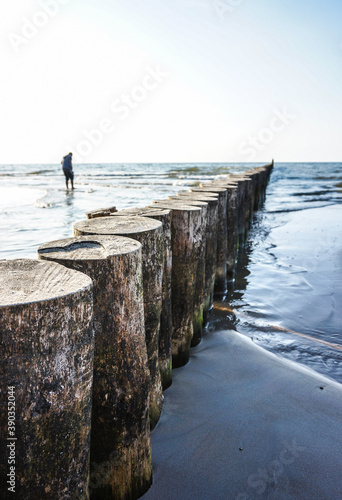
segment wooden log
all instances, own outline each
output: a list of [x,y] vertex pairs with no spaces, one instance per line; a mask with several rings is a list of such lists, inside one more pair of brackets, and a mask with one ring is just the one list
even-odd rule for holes
[[142,214],[152,210],[156,213],[163,211],[163,210],[158,208],[152,209],[148,206],[144,206],[146,207],[134,207],[123,209],[120,210],[113,214],[113,215],[126,216],[142,216]]
[[265,176],[265,171],[263,172],[256,168],[253,172],[255,175],[255,188],[254,205],[253,209],[255,213],[256,212],[261,208],[263,202],[262,191],[263,180],[263,176]]
[[246,221],[246,210],[247,188],[246,184],[249,180],[237,175],[234,177],[230,176],[225,180],[219,181],[215,181],[214,184],[220,186],[227,186],[227,183],[231,188],[237,187],[236,207],[235,209],[237,213],[237,252],[239,247],[243,245],[245,240],[246,226],[245,219]]
[[200,187],[191,189],[192,192],[216,193],[218,196],[218,208],[217,231],[217,250],[216,269],[214,293],[220,295],[226,293],[227,289],[227,265],[229,253],[229,248],[228,244],[230,236],[229,230],[228,219],[229,212],[227,211],[228,203],[229,190],[225,187],[220,186],[213,183],[205,183],[200,185]]
[[162,222],[165,247],[164,270],[163,274],[162,295],[162,307],[160,324],[159,345],[159,366],[163,391],[172,385],[172,304],[171,299],[172,259],[171,232],[171,214],[170,210],[164,210],[155,208],[145,207],[143,208],[136,208],[121,210],[114,214],[116,216],[121,216],[125,215],[149,217],[153,218]]
[[270,173],[272,169],[272,165],[269,166],[259,167],[255,169],[254,170],[257,175],[257,194],[255,204],[255,210],[259,210],[262,206],[265,200],[266,190],[266,189],[268,182]]
[[[198,345],[202,337],[202,333],[204,322],[205,292],[206,253],[206,229],[208,222],[208,211],[209,207],[208,203],[198,200],[191,200],[187,197],[184,202],[188,205],[199,207],[201,208],[202,230],[201,238],[196,247],[197,249],[197,263],[196,278],[194,302],[193,323],[193,335],[191,341],[191,346]],[[178,203],[183,203],[182,199],[176,196],[175,198],[170,197],[169,199]]]
[[[206,323],[209,313],[213,306],[213,301],[215,280],[217,264],[218,218],[219,193],[207,193],[190,191],[186,193],[181,193],[178,195],[182,200],[201,201],[208,203],[207,225],[205,230],[206,248],[205,284],[204,295],[204,309],[203,313],[204,323]],[[200,339],[193,338],[192,346],[196,345]]]
[[227,278],[230,270],[235,268],[235,260],[237,245],[237,214],[235,205],[233,205],[233,199],[235,204],[237,193],[237,184],[229,183],[227,180],[215,181],[217,182],[204,183],[200,185],[200,189],[215,191],[219,194],[218,227],[218,247],[217,268],[215,282],[215,293],[221,295],[226,293],[227,289]]
[[251,182],[247,184],[249,200],[249,211],[248,230],[249,230],[252,224],[255,210],[256,199],[258,195],[258,177],[259,177],[258,173],[252,170],[248,171],[244,174],[244,178],[247,178],[251,180]]
[[273,167],[273,163],[271,163],[271,164],[256,168],[255,170],[259,173],[259,208],[261,207],[265,200],[266,194],[266,190],[269,180]]
[[233,175],[229,177],[229,180],[236,182],[238,185],[238,246],[241,247],[245,244],[250,224],[251,193],[251,189],[252,181],[247,176],[239,175]]
[[235,269],[237,257],[238,245],[238,185],[234,183],[226,183],[225,186],[227,190],[227,255],[226,259],[227,271],[227,275],[229,282],[235,278]]
[[268,171],[267,169],[259,169],[258,174],[259,172],[259,207],[257,208],[262,208],[260,207],[264,204],[266,197],[266,189],[268,181],[269,176]]
[[145,337],[141,243],[135,240],[118,236],[81,236],[47,243],[38,249],[39,258],[60,263],[71,269],[76,269],[88,275],[93,282],[95,342],[93,401],[93,413],[91,433],[91,447],[90,494],[91,499],[136,499],[143,495],[152,484],[152,465],[149,421],[148,416],[150,389],[150,378]]
[[159,366],[158,349],[162,300],[162,283],[164,256],[164,242],[161,222],[145,217],[114,217],[110,216],[77,222],[74,226],[74,236],[87,235],[97,235],[124,236],[138,240],[142,245],[144,304],[144,309],[146,340],[149,367],[151,378],[151,393],[149,414],[151,429],[155,427],[160,417],[163,401],[161,381]]
[[213,182],[211,185],[220,186],[224,186],[228,188],[228,207],[227,211],[228,229],[228,248],[227,271],[229,280],[234,278],[236,258],[239,244],[243,244],[251,223],[250,217],[260,206],[263,201],[262,196],[261,174],[267,171],[262,167],[237,175],[230,175],[225,179]]
[[117,212],[117,211],[116,207],[112,206],[114,207],[102,208],[93,211],[87,212],[86,215],[88,219],[96,218],[100,217],[109,216],[113,213]]
[[260,174],[258,170],[259,169],[254,169],[249,171],[245,172],[245,176],[246,176],[252,180],[252,185],[251,206],[251,220],[252,220],[254,213],[258,210],[259,206],[259,196]]
[[196,283],[196,276],[198,265],[198,257],[202,243],[203,234],[202,215],[201,208],[196,206],[192,206],[169,200],[166,200],[152,205],[171,210],[172,256],[172,313],[173,323],[172,346],[172,365],[176,368],[184,365],[188,362],[190,353],[190,346],[193,335],[194,300]]
[[[1,402],[0,409],[1,447],[0,468],[3,498],[19,498],[24,500],[42,498],[49,500],[62,499],[88,499],[89,455],[94,346],[92,280],[83,274],[63,267],[57,264],[21,259],[0,262],[0,341],[2,356],[0,367]],[[14,483],[15,493],[7,491],[11,484],[6,483],[10,469],[9,459],[14,459],[15,475]]]
[[212,183],[205,183],[196,188],[192,188],[191,191],[196,193],[201,192],[216,193],[218,196],[217,230],[217,249],[216,268],[214,292],[217,295],[225,294],[227,290],[227,262],[228,248],[227,244],[228,240],[227,227],[227,221],[228,191],[226,187],[216,186]]

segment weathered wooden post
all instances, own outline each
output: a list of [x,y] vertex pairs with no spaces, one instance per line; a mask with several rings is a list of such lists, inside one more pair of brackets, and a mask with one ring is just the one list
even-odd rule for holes
[[148,362],[151,378],[151,394],[149,412],[151,426],[153,430],[160,417],[163,399],[158,354],[160,319],[162,304],[162,283],[164,256],[164,241],[161,221],[143,217],[116,217],[110,216],[77,222],[74,226],[74,236],[90,235],[126,236],[139,241],[142,245],[143,278],[144,298],[144,308],[146,339]]
[[160,207],[171,210],[172,256],[172,317],[173,323],[172,346],[172,365],[177,368],[184,365],[188,362],[190,353],[190,346],[193,335],[194,298],[195,294],[196,276],[199,250],[202,246],[203,229],[201,207],[191,206],[170,200],[166,200],[153,205],[152,208]]
[[149,217],[153,218],[162,222],[165,247],[164,270],[163,274],[162,295],[162,307],[160,324],[159,345],[159,364],[162,386],[163,390],[167,389],[172,383],[172,310],[171,293],[172,265],[171,227],[171,214],[170,210],[165,210],[154,208],[145,207],[143,208],[124,209],[114,214],[116,216],[128,216],[126,215]]
[[258,172],[259,176],[259,204],[258,208],[260,208],[264,202],[265,200],[266,194],[266,190],[273,167],[271,163],[270,165],[266,165],[262,167],[259,167],[255,170]]
[[247,183],[250,191],[250,202],[249,207],[250,211],[249,228],[250,229],[252,223],[255,210],[255,205],[257,204],[258,190],[258,180],[259,174],[254,170],[250,170],[245,173],[245,177],[251,180],[251,183]]
[[268,169],[264,167],[265,168],[260,168],[258,169],[259,177],[259,208],[262,206],[265,201],[266,188],[268,180],[269,175],[268,173]]
[[[224,180],[214,181],[214,185],[222,186],[228,188],[237,190],[236,197],[236,208],[235,208],[237,216],[237,251],[239,246],[243,244],[244,240],[245,224],[245,209],[246,187],[246,183],[245,179],[240,176],[234,176],[236,177],[229,176]],[[228,213],[232,211],[230,207],[230,201],[228,198]]]
[[258,187],[258,176],[257,172],[251,170],[246,172],[245,173],[243,177],[252,181],[248,182],[247,185],[249,201],[249,207],[248,205],[249,213],[248,230],[250,229],[253,219],[255,203],[257,195]]
[[242,175],[230,175],[228,181],[236,182],[238,185],[238,243],[239,247],[244,245],[249,227],[250,215],[250,197],[252,180],[247,177]]
[[227,247],[227,274],[229,279],[233,279],[234,277],[237,254],[239,247],[244,242],[246,226],[245,222],[246,192],[246,182],[251,181],[240,176],[230,176],[226,179],[220,180],[213,183],[216,186],[224,187],[228,190],[227,201],[227,236],[228,240]]
[[124,237],[92,236],[82,236],[52,242],[42,245],[38,250],[39,258],[60,263],[71,269],[76,269],[88,275],[93,280],[95,343],[93,397],[93,412],[91,434],[90,499],[108,499],[123,500],[129,498],[134,499],[143,495],[152,483],[152,468],[150,434],[148,414],[150,390],[150,378],[145,337],[141,245],[138,241]]
[[228,250],[227,259],[227,272],[229,281],[235,279],[235,270],[237,258],[238,244],[238,210],[239,212],[238,203],[238,185],[235,183],[227,183],[226,186],[228,194],[227,207],[227,224],[228,242],[227,246]]
[[262,167],[258,167],[257,169],[260,176],[261,176],[259,188],[260,190],[260,205],[264,204],[266,194],[266,190],[269,180],[273,167],[273,162],[272,164],[266,165]]
[[101,217],[109,216],[114,213],[118,211],[117,210],[115,206],[111,207],[105,208],[102,208],[88,212],[86,214],[87,218],[89,219]]
[[[194,302],[193,323],[193,334],[191,342],[191,346],[198,345],[202,337],[202,332],[204,321],[205,273],[206,267],[206,235],[205,237],[208,217],[208,203],[200,201],[185,199],[184,201],[187,205],[199,207],[201,208],[202,225],[202,234],[200,240],[196,246],[197,252],[197,263],[196,278]],[[176,203],[183,203],[182,198],[175,196],[177,197],[169,197],[170,201],[174,201]],[[160,203],[164,203],[162,199]]]
[[[217,229],[218,225],[218,215],[219,195],[216,193],[191,192],[179,193],[178,197],[184,200],[195,201],[202,201],[208,203],[207,225],[205,230],[206,248],[205,284],[204,295],[204,309],[203,313],[204,323],[207,321],[208,315],[213,305],[214,288],[217,264],[217,249],[218,233]],[[196,345],[196,338],[193,344]]]
[[256,168],[250,172],[249,173],[253,175],[254,181],[254,201],[253,212],[255,212],[259,210],[260,205],[260,201],[261,181],[262,178],[260,170]]
[[0,340],[1,350],[0,379],[1,403],[0,407],[1,449],[0,468],[3,498],[37,499],[88,499],[89,454],[94,345],[92,283],[88,276],[57,264],[21,259],[0,262]]
[[199,188],[194,188],[193,191],[201,190],[206,192],[217,193],[219,197],[218,211],[217,236],[217,256],[216,265],[215,286],[214,290],[216,294],[222,294],[227,292],[227,261],[228,249],[227,244],[228,240],[227,229],[227,213],[228,193],[227,188],[210,183],[201,184]]

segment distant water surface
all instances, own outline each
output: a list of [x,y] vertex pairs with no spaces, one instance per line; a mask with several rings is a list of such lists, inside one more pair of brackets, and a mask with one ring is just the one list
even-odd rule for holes
[[207,181],[227,176],[229,172],[240,172],[250,168],[245,164],[231,165],[215,164],[82,164],[74,166],[75,176],[75,191],[66,191],[61,165],[1,165],[0,170],[0,233],[1,237],[0,258],[36,257],[36,251],[40,244],[53,240],[72,236],[72,226],[76,221],[84,219],[87,211],[114,205],[119,209],[150,204],[154,200],[167,197],[195,185],[202,181]]
[[[253,227],[245,247],[240,250],[235,281],[230,284],[228,293],[215,302],[215,309],[210,316],[209,329],[233,328],[250,337],[257,343],[272,351],[309,366],[342,383],[342,164],[299,164],[276,164],[268,188],[265,206],[255,217]],[[115,206],[119,209],[150,204],[153,200],[167,197],[202,182],[224,177],[230,173],[241,172],[261,164],[239,164],[235,165],[215,164],[103,164],[75,166],[75,192],[66,191],[60,165],[2,165],[0,176],[0,259],[19,258],[35,258],[38,246],[48,241],[72,236],[72,227],[75,222],[85,218],[85,212],[102,207]]]

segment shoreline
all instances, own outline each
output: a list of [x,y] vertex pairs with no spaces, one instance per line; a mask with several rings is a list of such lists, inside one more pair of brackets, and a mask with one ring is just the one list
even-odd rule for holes
[[248,271],[248,283],[240,279],[232,288],[229,299],[224,303],[216,305],[231,308],[230,320],[223,325],[224,318],[216,325],[227,329],[234,324],[239,332],[254,338],[255,342],[266,349],[303,364],[341,383],[342,379],[341,362],[341,351],[342,347],[339,335],[342,318],[341,311],[338,305],[342,293],[340,256],[342,249],[340,234],[342,234],[341,213],[342,205],[336,204],[323,207],[310,207],[275,217],[268,210],[262,214],[261,229],[267,228],[267,235],[260,234],[257,229],[253,228],[250,235],[252,244],[249,252],[243,253],[237,268],[237,275],[245,276]]
[[250,339],[234,331],[220,331],[206,335],[199,346],[192,348],[190,362],[185,367],[175,370],[173,385],[166,392],[162,416],[157,428],[151,433],[154,469],[153,487],[142,497],[147,500],[160,499],[234,499],[238,500],[259,498],[278,499],[336,499],[342,497],[342,480],[340,474],[342,466],[342,446],[340,409],[342,405],[342,385],[299,364],[282,358],[254,344]]
[[[77,276],[80,270],[91,279],[94,295],[88,309],[78,309],[84,330],[92,334],[87,360],[94,365],[89,368],[83,360],[80,369],[94,377],[93,398],[90,391],[92,383],[83,389],[84,411],[75,428],[86,418],[89,422],[90,468],[88,472],[89,457],[79,457],[84,472],[80,490],[71,491],[80,498],[138,497],[146,491],[152,481],[150,432],[162,417],[152,436],[152,448],[157,484],[147,495],[175,498],[251,498],[267,493],[267,498],[309,498],[323,498],[327,490],[325,477],[329,475],[329,498],[341,491],[341,481],[334,469],[335,463],[342,464],[342,451],[329,452],[339,443],[340,411],[342,386],[264,351],[246,338],[225,328],[210,333],[200,342],[205,319],[213,305],[214,287],[227,289],[228,281],[235,269],[235,257],[240,246],[245,246],[253,215],[262,206],[270,173],[274,162],[263,167],[211,183],[201,183],[200,187],[167,199],[154,201],[150,207],[138,208],[107,216],[107,209],[87,213],[87,220],[74,224],[74,238],[50,242],[38,247],[39,260],[52,260],[51,264],[35,261],[16,261],[4,264],[4,276],[7,267],[12,266],[12,299],[19,287],[17,268],[25,271],[23,283],[29,283],[35,268],[49,277],[47,290],[56,290],[57,311],[63,311],[64,303],[59,294],[59,282],[51,272],[61,266],[73,291],[73,299],[77,305]],[[166,394],[168,403],[161,417],[163,398],[161,360],[169,367],[173,364],[187,370],[186,379],[182,380],[182,371],[175,372],[175,383]],[[54,422],[53,390],[42,401],[42,388],[32,415],[44,408]],[[54,321],[54,328],[73,332],[80,319],[73,318],[69,326]],[[30,318],[31,285],[20,299]],[[63,390],[69,383],[69,373],[60,372]],[[173,329],[161,328],[162,321],[173,318]],[[43,474],[38,475],[40,490],[47,492]],[[62,475],[55,493],[59,495],[63,482],[70,478]],[[168,274],[168,254],[172,250],[172,274]],[[122,325],[108,323],[108,317],[123,319]],[[10,302],[6,322],[10,322],[14,303]],[[49,355],[58,360],[61,355],[50,348]],[[49,366],[48,375],[55,380],[54,365]],[[38,447],[42,439],[32,439],[31,447]],[[16,361],[26,354],[19,346]],[[40,331],[34,328],[30,335],[40,337]],[[16,363],[11,372],[13,378],[20,363]],[[114,268],[116,279],[114,285],[110,277]],[[50,298],[40,296],[42,306]],[[190,345],[199,346],[192,350],[189,365]],[[53,437],[48,435],[44,442],[53,442]],[[314,449],[311,442],[312,433],[316,439]],[[133,238],[124,244],[122,236]],[[130,314],[138,308],[140,312],[137,316]],[[68,319],[70,315],[62,313],[59,317]],[[72,392],[68,392],[68,398],[75,401]],[[82,328],[75,330],[78,336],[83,333]],[[129,386],[138,392],[132,396]],[[126,437],[123,444],[118,433]],[[21,487],[27,487],[20,476]],[[215,319],[215,307],[210,323]],[[37,377],[41,378],[37,362]],[[36,480],[30,474],[28,481]]]

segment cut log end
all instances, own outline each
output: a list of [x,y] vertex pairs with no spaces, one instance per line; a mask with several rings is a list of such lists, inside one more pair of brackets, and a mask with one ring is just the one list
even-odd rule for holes
[[129,238],[118,236],[97,236],[79,236],[75,238],[69,238],[48,243],[39,247],[38,252],[38,257],[47,260],[59,261],[70,260],[102,260],[112,256],[128,254],[136,251],[142,245],[137,241]]
[[128,235],[142,233],[162,227],[161,222],[150,218],[136,216],[116,217],[109,216],[82,221],[79,222],[74,225],[74,229],[75,235],[87,234],[108,235]]
[[76,292],[84,290],[91,287],[92,283],[90,278],[81,273],[69,270],[55,263],[48,263],[27,259],[19,259],[15,260],[0,261],[0,306],[8,306],[18,304],[26,304],[50,300],[63,297]]

